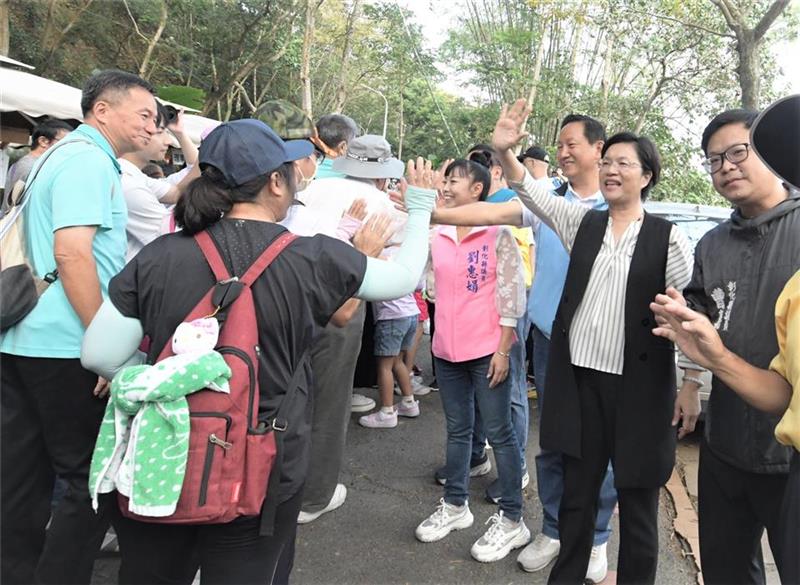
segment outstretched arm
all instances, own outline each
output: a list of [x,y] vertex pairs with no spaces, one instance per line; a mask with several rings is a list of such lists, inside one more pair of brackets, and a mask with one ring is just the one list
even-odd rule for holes
[[144,336],[142,325],[138,319],[123,316],[110,300],[106,299],[94,317],[86,331],[83,339],[81,351],[81,362],[83,367],[100,375],[108,380],[113,379],[117,372],[126,366],[143,363],[145,355],[137,350]]
[[658,318],[659,326],[652,332],[676,343],[687,357],[698,365],[708,368],[723,382],[751,405],[760,410],[777,414],[783,413],[788,407],[791,398],[792,390],[788,381],[775,371],[758,368],[748,363],[725,347],[717,331],[707,317],[686,307],[681,301],[680,293],[674,288],[669,288],[666,295],[658,295],[650,307]]
[[550,191],[534,180],[515,156],[514,149],[527,135],[524,129],[530,110],[525,100],[521,99],[510,105],[504,105],[492,135],[492,144],[499,158],[510,187],[514,189],[525,206],[556,232],[568,251],[570,252],[582,220],[589,209],[568,202],[563,197],[553,197]]
[[407,166],[407,176],[409,185],[406,190],[405,183],[401,183],[401,190],[405,190],[405,206],[408,212],[405,238],[392,263],[374,258],[367,258],[367,268],[361,285],[355,296],[364,300],[373,301],[392,300],[413,292],[419,282],[428,257],[429,242],[428,231],[430,216],[436,197],[434,186],[435,176],[430,162],[418,157],[416,163],[410,160]]

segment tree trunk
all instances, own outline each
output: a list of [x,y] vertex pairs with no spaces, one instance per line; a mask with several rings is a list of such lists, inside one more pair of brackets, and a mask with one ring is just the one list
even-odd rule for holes
[[333,111],[338,113],[342,111],[346,101],[347,77],[348,66],[352,53],[352,47],[353,29],[360,15],[361,0],[353,0],[352,8],[347,22],[344,45],[342,55],[341,64]]
[[741,92],[741,102],[743,108],[757,110],[759,106],[760,88],[760,71],[759,48],[761,43],[755,39],[751,30],[743,30],[737,43],[737,50],[739,57],[739,62],[737,69]]
[[147,72],[153,52],[162,35],[167,23],[168,15],[166,2],[162,0],[161,7],[160,5],[161,11],[159,25],[155,33],[149,42],[140,66],[139,69],[139,76],[145,79],[149,78],[150,73]]
[[9,25],[9,17],[8,0],[0,0],[0,54],[8,57],[9,47],[9,40],[10,36]]
[[760,99],[760,73],[759,50],[764,36],[775,21],[784,11],[791,0],[774,0],[761,17],[755,27],[749,27],[741,10],[730,0],[711,0],[720,10],[728,27],[735,35],[737,40],[736,47],[739,58],[739,62],[736,70],[740,83],[742,107],[757,110]]
[[613,66],[613,53],[614,39],[613,35],[608,35],[604,64],[603,76],[601,84],[601,94],[600,119],[605,121],[608,109],[608,100],[610,88],[612,80]]
[[404,138],[405,134],[404,113],[404,97],[401,89],[399,99],[399,104],[398,137],[398,152],[397,157],[399,160],[403,160],[402,157]]
[[544,39],[546,28],[546,22],[544,19],[540,28],[539,44],[535,58],[531,81],[531,86],[527,102],[529,107],[531,107],[536,99],[538,87],[540,81],[542,65],[544,58],[544,52],[545,46]]
[[311,54],[313,42],[316,9],[315,0],[307,0],[305,19],[305,27],[303,41],[300,75],[302,91],[302,109],[309,118],[313,120],[311,79],[310,70]]

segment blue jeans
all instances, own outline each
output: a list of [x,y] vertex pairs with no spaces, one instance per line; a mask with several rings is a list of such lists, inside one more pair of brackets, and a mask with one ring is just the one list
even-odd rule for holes
[[494,451],[501,491],[499,506],[505,516],[514,521],[520,520],[522,507],[521,480],[522,474],[517,440],[511,421],[511,386],[509,378],[494,388],[489,388],[487,374],[492,356],[488,356],[464,362],[451,362],[435,357],[440,394],[446,419],[447,437],[445,500],[449,504],[461,506],[468,500],[471,444],[475,415],[475,403],[480,408],[484,430]]
[[[526,357],[526,348],[525,341],[528,336],[530,325],[526,312],[517,322],[516,331],[517,340],[510,349],[509,368],[508,378],[511,384],[511,410],[512,422],[518,441],[523,474],[527,468],[525,456],[529,427],[529,406],[527,392]],[[483,455],[486,438],[479,410],[476,403],[475,422],[472,443],[472,460],[480,459]]]
[[[536,464],[538,492],[543,511],[543,520],[542,533],[553,539],[559,539],[558,522],[558,514],[564,486],[563,481],[563,462],[562,453],[542,450],[536,457]],[[612,467],[610,463],[601,487],[598,503],[598,511],[595,525],[594,546],[607,542],[611,532],[609,524],[617,500]],[[541,406],[545,395],[547,362],[548,358],[550,341],[538,328],[533,326],[534,348],[533,352],[534,370],[537,392],[538,412],[541,413]]]

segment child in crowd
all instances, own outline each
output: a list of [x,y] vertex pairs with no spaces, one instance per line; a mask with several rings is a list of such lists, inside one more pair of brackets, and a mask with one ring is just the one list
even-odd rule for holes
[[[377,364],[377,379],[381,403],[380,409],[370,414],[360,417],[359,422],[362,426],[370,428],[395,428],[398,423],[398,416],[413,418],[419,416],[419,402],[415,400],[410,377],[410,371],[405,362],[406,354],[413,347],[419,322],[419,309],[412,293],[391,301],[377,302],[373,304],[373,313],[375,321],[374,338],[374,353]],[[393,400],[393,391],[395,380],[402,394],[401,402],[395,407]],[[400,246],[391,246],[385,250],[383,258],[391,260]]]

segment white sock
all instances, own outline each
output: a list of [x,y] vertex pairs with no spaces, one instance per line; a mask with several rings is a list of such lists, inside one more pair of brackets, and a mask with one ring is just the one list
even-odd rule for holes
[[412,405],[416,402],[413,396],[403,396],[402,399],[403,403],[407,404],[408,405]]
[[394,407],[392,406],[382,406],[381,409],[382,414],[386,414],[390,415],[394,413]]

